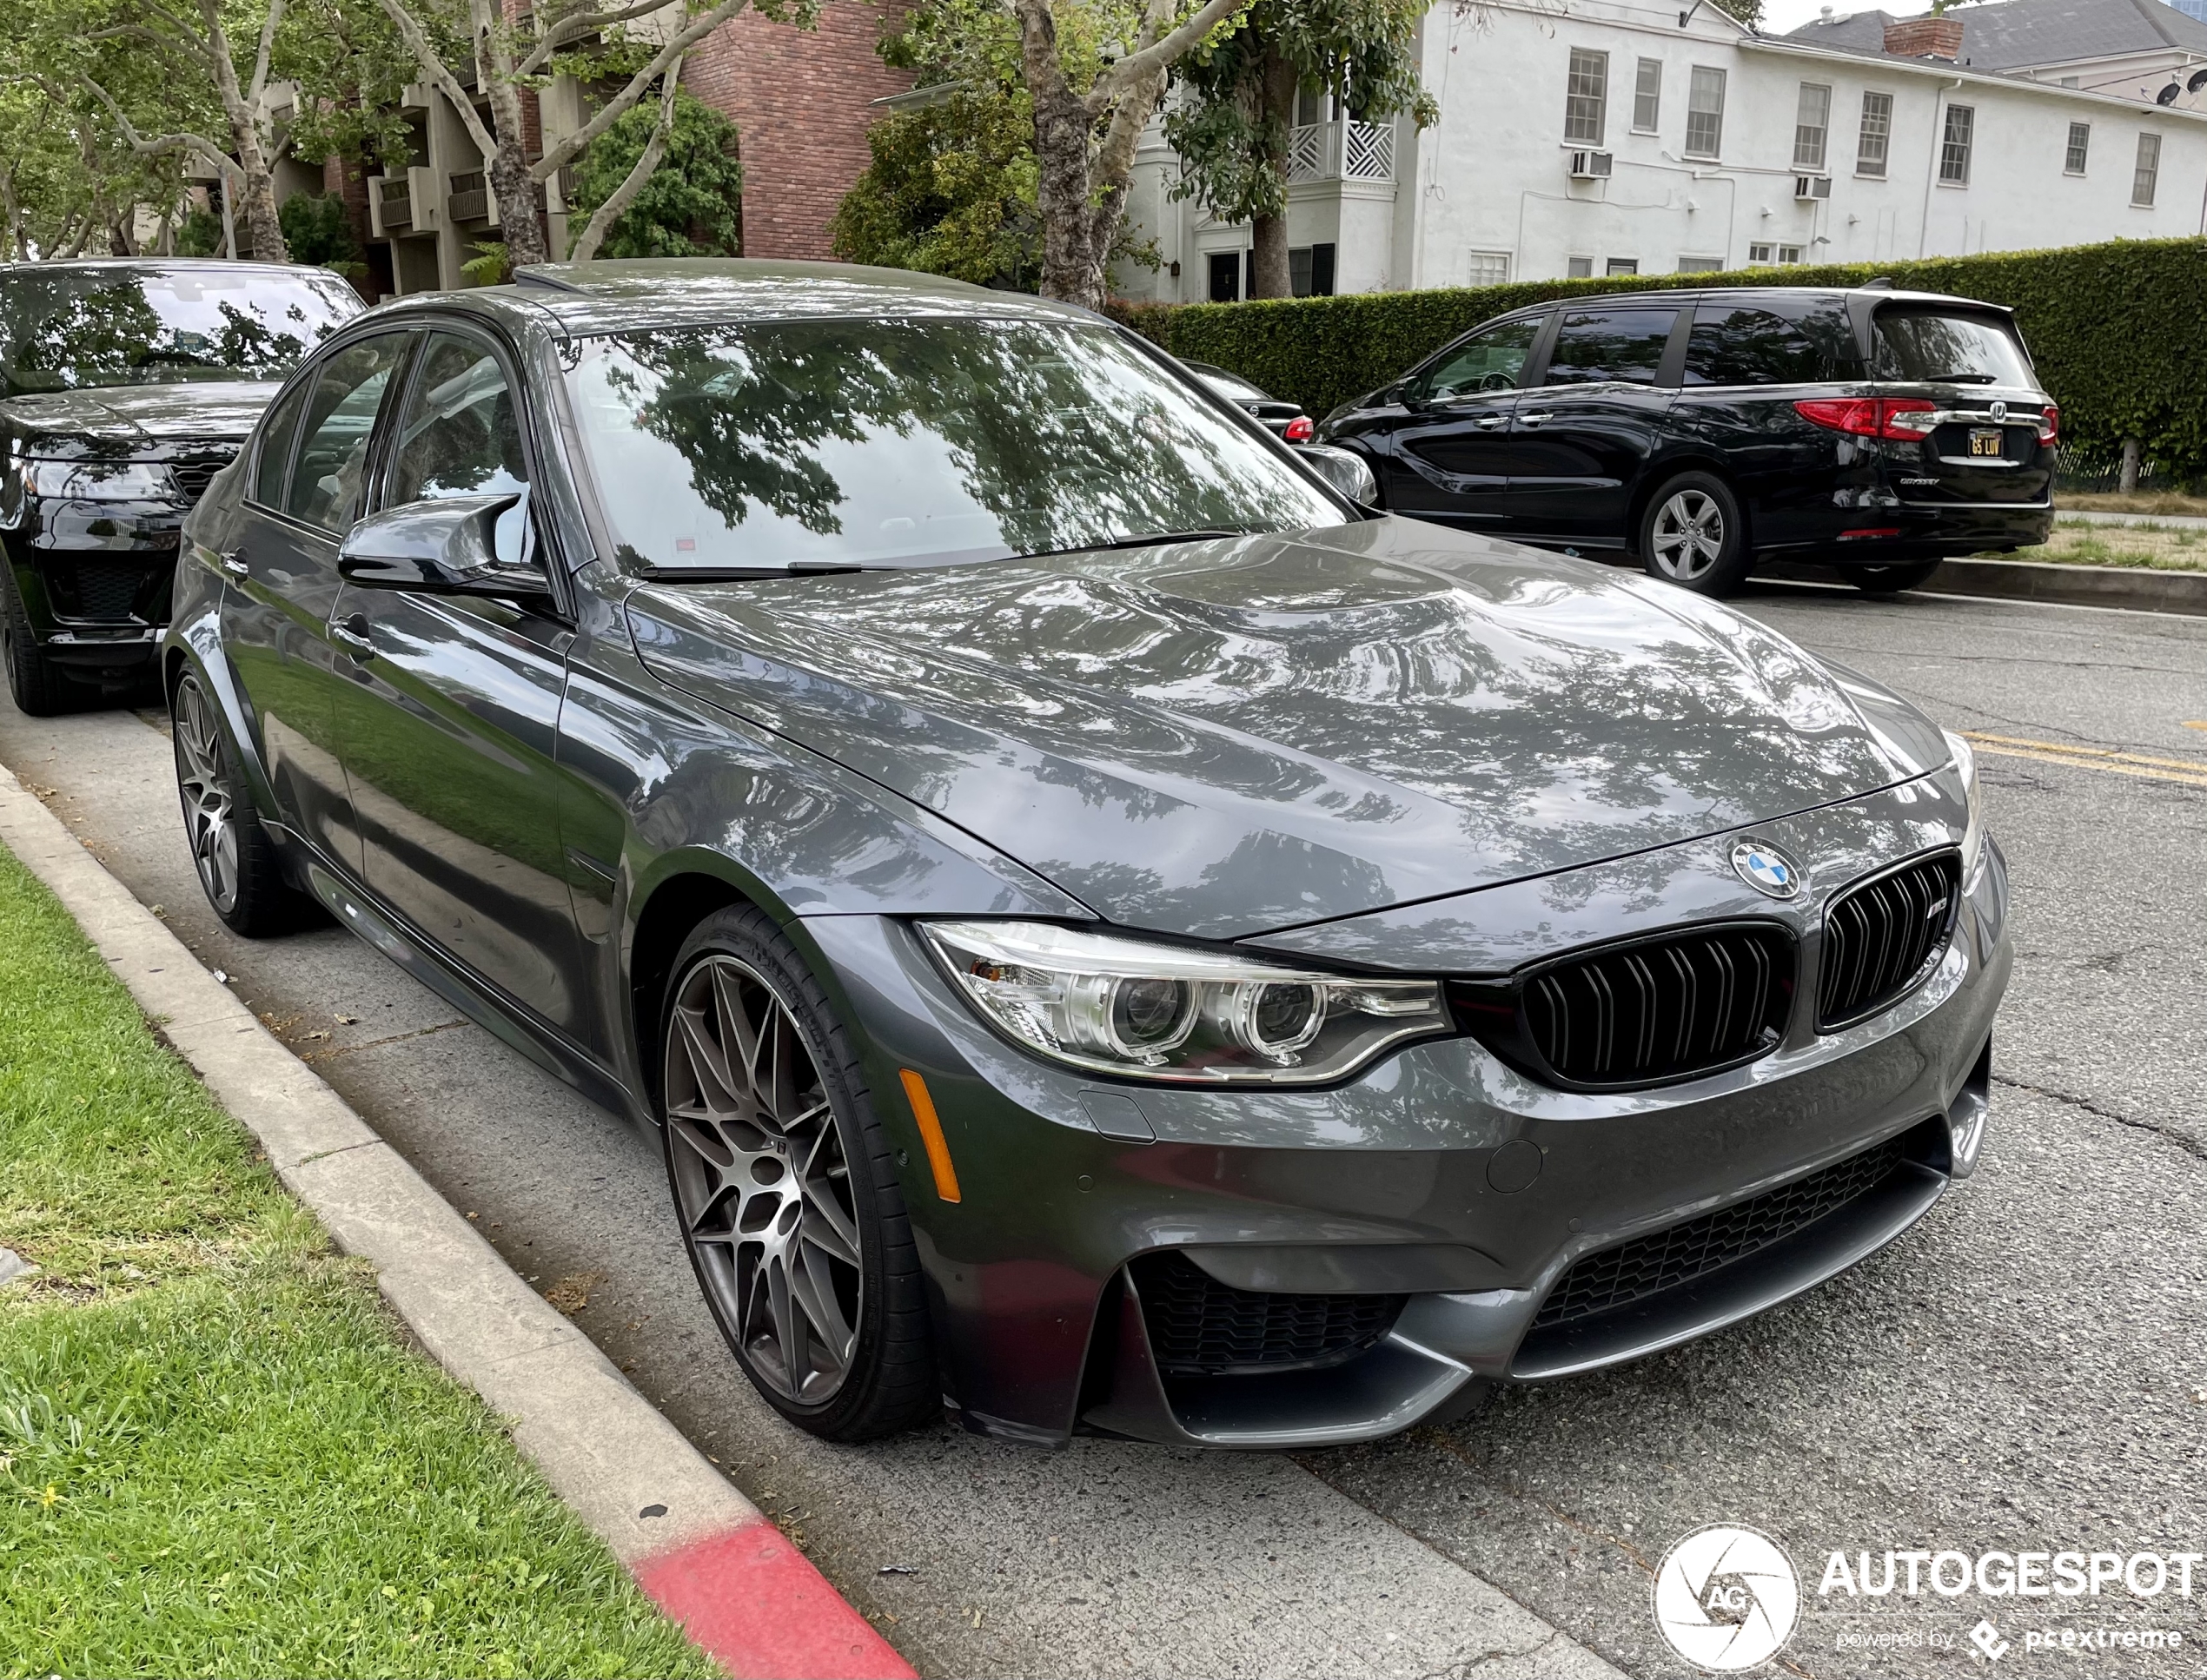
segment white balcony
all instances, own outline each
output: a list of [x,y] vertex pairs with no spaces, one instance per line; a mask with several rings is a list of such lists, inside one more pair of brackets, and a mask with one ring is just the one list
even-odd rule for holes
[[1344,118],[1294,127],[1289,130],[1289,178],[1291,184],[1336,180],[1386,182],[1394,179],[1395,131],[1394,124]]

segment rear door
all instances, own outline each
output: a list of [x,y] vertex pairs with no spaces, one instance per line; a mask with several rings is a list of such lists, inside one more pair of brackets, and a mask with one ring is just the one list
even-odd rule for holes
[[1514,415],[1511,496],[1514,535],[1577,548],[1607,550],[1628,546],[1627,506],[1631,491],[1643,467],[1660,446],[1664,421],[1676,395],[1670,347],[1691,306],[1683,302],[1581,305],[1561,311],[1541,384],[1521,394]]
[[[1877,307],[1872,319],[1872,377],[1881,397],[1919,405],[1925,435],[1899,475],[1904,503],[2044,506],[2049,499],[2056,455],[2051,443],[2041,440],[2042,418],[2048,401],[2011,321],[2004,314],[1929,301],[1901,301]],[[1889,412],[1914,431],[1907,407]]]
[[335,707],[351,664],[327,633],[330,612],[339,593],[338,544],[360,513],[375,420],[409,340],[402,333],[386,333],[352,344],[327,357],[287,395],[266,429],[234,546],[223,562],[230,575],[222,606],[222,639],[251,711],[251,725],[277,802],[276,817],[339,864],[356,873],[361,866],[360,837],[335,737]]
[[1382,499],[1389,510],[1474,529],[1501,532],[1511,529],[1512,423],[1521,383],[1533,362],[1548,316],[1540,314],[1497,323],[1475,333],[1406,381],[1402,396],[1408,417],[1393,428],[1389,449],[1380,458]]

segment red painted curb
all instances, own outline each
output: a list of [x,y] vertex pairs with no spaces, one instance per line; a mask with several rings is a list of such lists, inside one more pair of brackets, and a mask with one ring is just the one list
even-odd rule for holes
[[646,1594],[737,1680],[916,1680],[916,1673],[771,1523],[764,1519],[644,1560],[633,1571]]

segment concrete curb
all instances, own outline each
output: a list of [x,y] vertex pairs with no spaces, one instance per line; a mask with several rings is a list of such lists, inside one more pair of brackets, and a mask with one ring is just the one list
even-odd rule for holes
[[2151,611],[2190,616],[2207,616],[2207,572],[2149,569],[2134,566],[2092,566],[2005,559],[1949,559],[1923,588],[1929,592],[1978,598],[2009,599]]
[[157,1029],[228,1111],[254,1133],[284,1185],[320,1218],[340,1248],[374,1265],[382,1294],[438,1363],[510,1421],[514,1442],[661,1608],[733,1676],[760,1680],[910,1680],[914,1671],[765,1518],[645,1399],[587,1338],[512,1270],[486,1240],[331,1089],[282,1043],[3,767],[0,765],[0,842],[53,891]]

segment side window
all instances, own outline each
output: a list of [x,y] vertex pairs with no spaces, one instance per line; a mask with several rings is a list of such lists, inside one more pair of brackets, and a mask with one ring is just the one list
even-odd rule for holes
[[513,390],[500,363],[487,347],[471,339],[441,334],[431,335],[417,368],[400,423],[385,505],[398,506],[423,499],[520,491],[527,487],[527,472]]
[[1654,383],[1679,311],[1675,309],[1623,308],[1609,310],[1585,309],[1564,314],[1545,379],[1546,385],[1604,382]]
[[285,395],[262,428],[251,499],[268,508],[282,508],[285,478],[300,417],[313,380],[304,380]]
[[1810,383],[1833,377],[1829,357],[1799,325],[1766,310],[1705,304],[1697,314],[1687,347],[1683,378],[1686,386],[1750,386]]
[[1454,349],[1419,379],[1426,400],[1443,402],[1486,393],[1516,389],[1521,383],[1526,365],[1544,320],[1537,316],[1531,319],[1503,323],[1476,334]]
[[368,446],[383,393],[408,341],[408,335],[394,332],[348,347],[324,364],[304,412],[300,445],[284,506],[293,516],[341,536],[360,518]]

